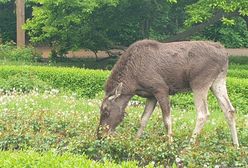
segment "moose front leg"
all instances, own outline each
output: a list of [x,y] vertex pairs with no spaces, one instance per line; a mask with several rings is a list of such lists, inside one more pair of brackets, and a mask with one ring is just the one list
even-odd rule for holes
[[155,97],[156,97],[159,103],[162,110],[163,121],[166,129],[167,129],[167,134],[169,142],[170,143],[174,142],[173,141],[172,134],[172,120],[170,108],[169,95],[167,91],[163,90],[160,90],[155,93]]
[[155,97],[151,97],[153,98],[147,98],[145,109],[143,113],[141,118],[140,127],[137,133],[136,138],[140,138],[142,136],[144,129],[146,126],[150,117],[154,110],[156,105],[157,101]]

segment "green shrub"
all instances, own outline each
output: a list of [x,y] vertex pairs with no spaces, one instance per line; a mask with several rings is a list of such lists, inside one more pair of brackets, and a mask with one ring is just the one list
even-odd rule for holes
[[231,64],[229,67],[229,71],[232,70],[247,70],[248,72],[248,63],[243,65],[237,64]]
[[14,44],[8,43],[10,44],[1,44],[0,47],[0,60],[17,61],[24,61],[31,62],[39,60],[41,57],[41,55],[35,51],[35,49],[31,47],[19,48],[17,48]]
[[49,88],[58,89],[65,92],[74,93],[81,97],[93,97],[99,92],[103,91],[103,87],[106,79],[109,74],[109,71],[97,70],[91,70],[75,68],[60,68],[52,67],[30,66],[0,66],[0,80],[3,81],[0,85],[0,89],[1,88],[5,90],[10,90],[14,87],[16,90],[20,90],[29,91],[36,88],[43,90],[45,87],[49,89]]
[[235,69],[233,70],[229,70],[228,72],[228,76],[232,77],[241,78],[248,79],[248,68],[247,70],[243,69]]
[[13,91],[15,90],[19,92],[28,92],[32,90],[38,89],[42,91],[44,91],[50,87],[43,81],[37,78],[38,77],[28,73],[16,73],[16,74],[9,76],[8,79],[1,79],[0,88],[4,90],[5,91]]
[[[17,90],[21,90],[26,92],[37,88],[42,91],[46,89],[58,89],[65,92],[74,93],[81,97],[93,97],[97,94],[103,91],[103,87],[105,82],[107,78],[111,71],[96,70],[92,70],[75,68],[62,68],[52,67],[30,66],[5,66],[0,66],[0,88],[6,90],[13,90],[14,87]],[[240,70],[238,68],[229,70],[228,76],[231,82],[227,84],[231,88],[229,92],[237,92],[240,94],[245,95],[247,92],[248,71],[244,69]],[[139,98],[135,98],[135,100],[140,100]],[[185,101],[187,98],[185,96]]]
[[244,65],[246,68],[247,66],[246,70],[248,70],[248,61],[248,57],[244,56],[233,56],[229,57],[229,59],[230,67],[234,66],[238,66],[239,68],[240,65]]

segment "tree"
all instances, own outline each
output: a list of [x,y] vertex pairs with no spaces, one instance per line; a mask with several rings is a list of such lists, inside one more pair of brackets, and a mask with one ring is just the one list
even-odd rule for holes
[[[247,11],[248,7],[244,0],[236,0],[232,1],[222,0],[182,0],[177,2],[174,0],[109,0],[102,1],[98,0],[37,0],[32,0],[33,4],[33,17],[28,20],[25,27],[33,43],[48,43],[56,50],[59,55],[63,55],[67,51],[82,48],[91,50],[96,53],[99,50],[108,50],[117,46],[127,46],[133,42],[144,38],[148,38],[163,41],[171,41],[186,40],[200,32],[204,32],[207,28],[213,25],[223,25],[217,23],[221,22],[230,26],[236,23],[234,21],[237,16],[247,16]],[[224,32],[219,34],[227,36]]]
[[31,10],[32,0],[0,0],[0,34],[2,34],[2,37],[3,41],[16,41],[18,46],[19,43],[21,46],[25,44],[25,33],[23,27],[23,26],[25,22],[25,18],[30,18],[31,16]]
[[188,38],[194,34],[198,33],[202,31],[207,27],[219,21],[220,20],[226,24],[234,24],[234,20],[230,19],[228,19],[228,18],[240,15],[241,16],[248,16],[248,5],[247,0],[231,0],[233,1],[225,0],[200,0],[195,3],[186,7],[186,12],[188,16],[187,20],[185,22],[186,27],[188,27],[188,29],[182,32],[181,32],[174,36],[165,40],[166,41],[173,41],[184,40]]
[[61,55],[67,51],[80,48],[84,44],[87,39],[86,36],[89,36],[88,31],[89,33],[90,26],[88,21],[89,17],[93,12],[96,9],[106,5],[116,5],[117,2],[114,0],[107,0],[103,1],[95,0],[70,0],[72,1],[64,0],[34,0],[38,5],[33,7],[33,18],[28,20],[25,27],[29,34],[32,42],[37,43],[48,43]]
[[25,0],[16,0],[16,19],[17,39],[16,37],[17,41],[17,45],[18,47],[22,47],[25,46],[25,32],[22,27],[24,25],[25,21]]
[[50,1],[51,0],[39,1],[35,1],[41,5],[33,8],[33,18],[27,21],[26,30],[31,37],[31,41],[35,43],[45,42],[49,42],[58,52],[62,54],[70,49],[85,48],[95,52],[99,50],[107,50],[117,45],[124,45],[126,46],[139,39],[146,38],[164,38],[169,30],[164,27],[168,23],[168,19],[170,4],[165,0],[143,0],[145,1],[136,0],[104,1],[104,3],[96,0],[89,2],[85,0],[73,0],[73,2],[64,0]]
[[11,41],[11,40],[15,41],[16,39],[16,20],[15,13],[12,11],[15,11],[15,6],[14,2],[9,2],[3,3],[2,4],[0,0],[0,31],[1,37],[3,42],[7,41]]

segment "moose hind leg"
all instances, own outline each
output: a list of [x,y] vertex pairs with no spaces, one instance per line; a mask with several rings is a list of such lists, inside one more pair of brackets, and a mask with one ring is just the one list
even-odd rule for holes
[[193,89],[194,97],[194,101],[196,109],[197,115],[196,123],[195,128],[192,135],[191,142],[194,143],[195,143],[197,137],[200,133],[204,125],[208,118],[209,114],[210,114],[208,110],[207,97],[209,88],[204,88],[206,89],[194,90]]
[[150,117],[153,112],[156,105],[157,101],[155,97],[151,98],[149,98],[147,99],[145,109],[143,113],[141,118],[140,127],[137,133],[136,138],[140,138],[142,136],[144,129],[146,126]]
[[232,136],[233,144],[238,147],[239,145],[237,134],[235,118],[235,110],[230,101],[228,96],[227,92],[225,76],[226,75],[220,74],[211,87],[211,89],[213,93],[216,97],[221,108],[224,113],[226,119],[228,123],[229,127],[231,131]]

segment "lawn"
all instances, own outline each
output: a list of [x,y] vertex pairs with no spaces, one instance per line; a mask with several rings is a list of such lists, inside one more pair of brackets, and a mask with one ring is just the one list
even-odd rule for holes
[[[223,114],[218,107],[212,96],[210,96],[210,104],[211,116],[209,120],[206,124],[196,144],[189,148],[189,139],[195,123],[195,113],[193,103],[190,103],[192,98],[191,95],[184,95],[173,98],[173,126],[175,143],[169,145],[167,141],[160,110],[157,106],[143,137],[136,141],[135,134],[139,126],[139,120],[143,110],[143,105],[132,106],[128,106],[127,111],[127,115],[124,121],[117,130],[117,135],[104,141],[96,140],[95,131],[97,127],[99,118],[99,108],[102,98],[88,99],[60,94],[55,90],[44,93],[32,92],[27,94],[13,93],[2,95],[0,99],[0,129],[1,133],[0,137],[0,146],[2,150],[30,150],[38,152],[44,152],[52,150],[59,154],[68,153],[77,154],[69,159],[86,156],[91,159],[103,162],[108,160],[119,163],[130,160],[135,161],[140,165],[146,165],[153,162],[159,165],[171,165],[179,159],[183,161],[185,165],[192,166],[216,165],[233,166],[243,166],[247,164],[248,118],[244,111],[239,111],[237,117],[237,124],[239,137],[241,146],[238,150],[233,147],[231,143],[231,135]],[[18,152],[2,152],[3,156],[9,156],[18,155]],[[26,156],[20,151],[21,158],[17,157],[17,163],[22,158]],[[189,103],[178,103],[188,98]],[[52,156],[48,164],[55,162]],[[44,158],[37,155],[38,160]],[[46,152],[45,157],[50,156]],[[27,160],[31,159],[27,156]]]

